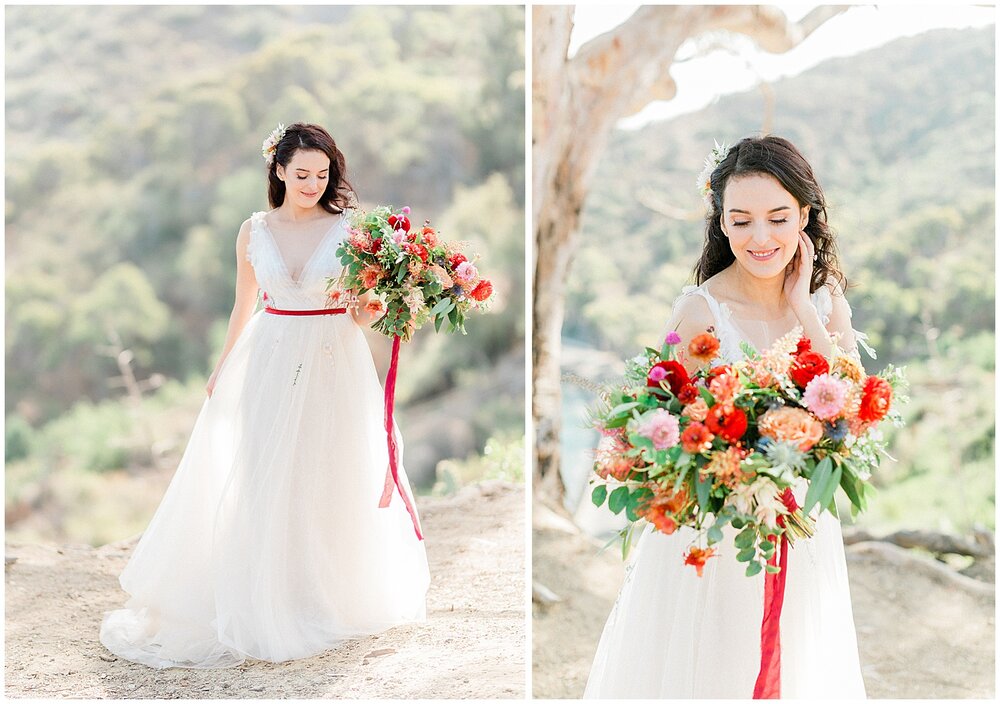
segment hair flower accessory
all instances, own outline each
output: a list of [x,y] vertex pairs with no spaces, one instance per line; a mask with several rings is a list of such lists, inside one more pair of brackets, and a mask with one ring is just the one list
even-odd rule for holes
[[282,123],[279,123],[277,128],[266,138],[262,144],[262,148],[261,153],[268,167],[272,166],[277,145],[284,136],[286,129]]
[[711,211],[712,205],[711,174],[725,158],[731,147],[724,142],[720,145],[718,142],[713,140],[715,145],[706,159],[704,168],[697,180],[697,184],[701,193],[707,209]]

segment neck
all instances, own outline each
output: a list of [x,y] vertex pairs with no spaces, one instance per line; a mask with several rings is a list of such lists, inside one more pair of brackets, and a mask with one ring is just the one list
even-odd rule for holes
[[776,276],[764,279],[754,276],[736,260],[731,267],[735,288],[744,301],[762,310],[777,313],[785,307],[783,287],[784,283],[784,272]]
[[317,218],[321,209],[318,204],[304,208],[294,203],[286,196],[285,200],[277,209],[283,219],[290,221],[309,221]]

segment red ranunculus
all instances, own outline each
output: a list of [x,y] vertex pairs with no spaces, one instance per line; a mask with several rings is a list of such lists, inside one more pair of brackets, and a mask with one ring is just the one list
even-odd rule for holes
[[826,359],[820,354],[808,350],[797,355],[789,369],[789,375],[792,379],[799,387],[804,389],[812,379],[816,376],[829,372],[829,365]]
[[469,294],[471,298],[479,302],[486,300],[492,294],[493,290],[492,284],[489,280],[483,279],[477,285]]
[[[674,360],[660,361],[652,367],[647,377],[647,386],[655,388],[660,388],[661,381],[666,381],[672,393],[676,396],[679,394],[683,386],[690,383],[690,379],[684,367],[678,362]],[[653,373],[654,369],[661,369],[665,376],[660,373]]]
[[700,396],[697,388],[694,384],[688,383],[683,386],[677,395],[679,400],[684,404],[687,405],[697,400]]
[[882,419],[890,408],[892,397],[892,388],[888,381],[876,376],[869,376],[864,383],[858,416],[862,422],[876,422]]
[[706,378],[706,385],[708,385],[718,376],[725,374],[733,374],[731,365],[719,365],[710,369]]
[[705,424],[712,433],[721,437],[731,443],[737,443],[747,430],[748,422],[746,415],[743,410],[731,404],[715,404],[709,410]]
[[405,251],[418,256],[422,262],[426,263],[428,259],[428,251],[424,246],[418,243],[413,242],[404,244]]
[[468,261],[464,255],[460,253],[456,253],[449,257],[448,262],[452,270],[456,269],[461,263]]
[[811,341],[808,337],[803,337],[798,341],[795,355],[803,354],[801,353],[811,350]]

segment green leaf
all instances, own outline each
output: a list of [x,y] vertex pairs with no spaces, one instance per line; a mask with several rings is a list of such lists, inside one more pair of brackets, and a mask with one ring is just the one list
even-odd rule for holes
[[832,474],[827,482],[819,501],[820,506],[824,507],[828,507],[833,500],[833,496],[840,483],[842,472],[842,468],[838,465],[834,467]]
[[600,507],[605,501],[607,497],[607,485],[601,484],[594,487],[591,498],[594,505]]
[[627,501],[629,492],[628,488],[624,486],[620,486],[612,491],[608,503],[609,509],[616,515],[620,513],[625,508]]
[[831,475],[833,464],[827,456],[817,465],[812,475],[802,510],[804,514],[808,514],[813,506],[815,506],[825,491]]
[[732,522],[733,527],[737,529],[742,529],[747,523],[745,519],[738,517],[733,517]]
[[631,402],[623,403],[616,406],[610,411],[609,415],[613,416],[617,416],[622,413],[625,413],[641,405],[638,401],[633,401]]
[[761,550],[766,552],[773,551],[775,544],[768,540],[760,542],[759,546]]
[[434,322],[435,332],[439,332],[442,324],[444,320],[444,316],[434,318]]
[[707,536],[709,544],[712,544],[720,542],[723,540],[723,533],[721,529],[717,525],[713,525],[707,532]]
[[653,494],[652,490],[646,487],[638,487],[629,494],[626,506],[626,513],[629,520],[634,521],[639,520],[638,509],[645,504],[652,498]]
[[699,508],[704,512],[708,512],[708,506],[709,494],[711,487],[710,481],[702,477],[701,471],[695,472],[696,492]]
[[736,546],[741,549],[745,549],[753,545],[756,535],[756,529],[751,525],[749,525],[740,533],[736,537],[734,542]]
[[765,565],[765,569],[768,573],[775,574],[780,572],[780,567],[776,565]]
[[746,576],[751,577],[756,575],[761,572],[762,567],[760,562],[755,561],[748,564],[746,571]]
[[862,502],[859,491],[856,486],[856,479],[851,476],[850,472],[845,471],[842,476],[840,485],[852,503],[852,511],[856,509],[860,510],[862,506]]
[[451,307],[453,303],[452,298],[447,297],[440,300],[431,310],[431,315],[436,316],[447,312]]
[[701,396],[705,401],[707,405],[711,408],[715,403],[714,397],[707,388],[703,387],[697,387]]
[[753,559],[756,555],[756,551],[754,547],[750,547],[740,551],[737,555],[737,560],[741,562],[746,562]]

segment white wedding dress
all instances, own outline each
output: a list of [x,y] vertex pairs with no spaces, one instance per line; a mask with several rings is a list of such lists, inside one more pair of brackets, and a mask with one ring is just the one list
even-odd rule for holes
[[[296,316],[260,312],[253,314],[222,365],[212,396],[204,402],[175,475],[119,579],[130,596],[124,608],[106,613],[100,632],[101,643],[120,657],[154,667],[218,668],[238,665],[247,657],[277,662],[316,655],[344,640],[425,619],[425,597],[429,579],[425,550],[397,491],[387,509],[378,507],[388,466],[382,390],[364,334],[349,314]],[[291,277],[262,212],[254,212],[247,255],[271,307],[302,310],[328,307],[325,278],[340,273],[335,251],[346,230],[344,217],[332,225],[295,281]],[[401,484],[409,487],[400,466]]]
[[[686,550],[698,533],[684,526],[669,536],[646,525],[626,565],[624,582],[601,637],[585,691],[584,698],[639,698],[662,699],[700,698],[752,698],[760,664],[760,635],[763,613],[764,571],[754,577],[745,576],[746,563],[737,562],[733,539],[738,531],[727,525],[716,555],[706,562],[702,578],[683,561]],[[838,519],[826,511],[819,516],[813,537],[795,542],[789,553],[780,629],[782,698],[825,699],[864,699],[866,695],[860,667],[841,527]],[[715,318],[721,356],[729,362],[744,358],[738,342],[748,340],[760,350],[766,343],[750,341],[749,324],[738,327],[730,309],[712,296],[706,284],[685,287],[683,295],[703,295]],[[828,289],[821,287],[811,298],[825,323],[833,308]],[[805,484],[793,491],[800,506],[804,502]],[[861,345],[865,336],[855,331]]]

